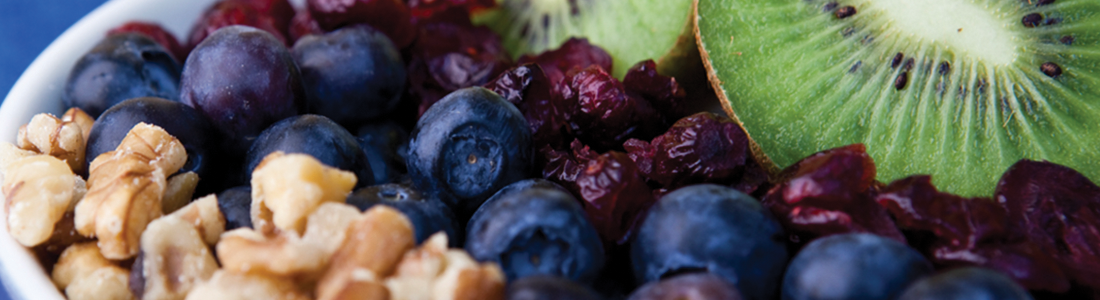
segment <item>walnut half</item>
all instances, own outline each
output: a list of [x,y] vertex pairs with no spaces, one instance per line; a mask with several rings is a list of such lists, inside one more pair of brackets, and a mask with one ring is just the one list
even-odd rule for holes
[[75,211],[75,223],[77,231],[85,236],[98,238],[101,251],[106,258],[118,260],[130,258],[138,253],[141,233],[149,223],[163,214],[161,204],[167,184],[166,176],[174,173],[182,167],[186,160],[186,152],[181,142],[161,128],[154,125],[139,123],[125,136],[116,150],[102,154],[91,163],[87,194],[77,205]]
[[5,180],[2,190],[6,201],[7,223],[10,234],[22,245],[30,247],[38,245],[48,240],[54,232],[54,228],[70,207],[83,181],[73,174],[68,165],[54,157],[46,155],[35,155],[17,159],[6,167]]
[[19,130],[17,138],[17,145],[22,149],[52,156],[65,161],[73,171],[79,173],[83,171],[85,160],[85,152],[86,142],[84,134],[84,128],[78,123],[65,121],[47,113],[42,113],[34,116],[28,124],[22,126]]

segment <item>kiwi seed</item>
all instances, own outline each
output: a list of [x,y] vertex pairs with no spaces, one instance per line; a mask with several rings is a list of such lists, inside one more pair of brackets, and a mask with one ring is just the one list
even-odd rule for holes
[[848,72],[851,73],[855,73],[862,65],[862,61],[857,61],[849,70]]
[[1032,28],[1039,25],[1043,21],[1043,16],[1038,13],[1030,13],[1032,14],[1025,15],[1022,19],[1022,23],[1025,27]]
[[903,67],[902,68],[903,71],[910,71],[914,65],[915,61],[914,62],[914,58],[909,57],[911,58],[906,59]]
[[1044,62],[1040,67],[1041,71],[1048,76],[1055,78],[1061,75],[1062,71],[1061,67],[1057,64],[1052,62]]
[[942,61],[940,65],[938,71],[940,75],[946,75],[950,73],[951,69],[950,63],[946,61]]
[[908,71],[903,71],[903,72],[899,74],[895,80],[894,85],[894,87],[898,90],[902,90],[907,85],[908,77]]
[[1039,0],[1036,6],[1041,6],[1051,4],[1055,2],[1055,0]]
[[857,12],[855,7],[851,6],[845,6],[836,10],[835,15],[838,19],[842,19],[847,18],[853,15]]
[[904,57],[903,53],[899,52],[894,56],[894,57],[891,64],[891,68],[895,68],[896,69],[901,63],[904,58]]
[[824,5],[823,10],[824,11],[826,12],[834,10],[837,7],[838,3],[834,1],[835,2],[829,2]]
[[1076,39],[1072,36],[1067,35],[1060,38],[1060,42],[1065,45],[1072,45],[1075,40]]

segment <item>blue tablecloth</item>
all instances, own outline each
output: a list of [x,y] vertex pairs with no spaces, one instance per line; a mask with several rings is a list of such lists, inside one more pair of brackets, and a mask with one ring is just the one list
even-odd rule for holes
[[[39,54],[59,35],[83,16],[106,1],[102,0],[3,0],[0,10],[0,102],[4,99],[19,76]],[[11,299],[5,287],[0,293],[0,300],[6,300]]]

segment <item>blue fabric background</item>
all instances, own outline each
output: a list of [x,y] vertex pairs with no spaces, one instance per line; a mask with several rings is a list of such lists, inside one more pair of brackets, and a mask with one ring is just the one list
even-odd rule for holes
[[[37,56],[41,52],[59,35],[83,16],[105,2],[105,0],[2,0],[0,10],[0,102],[5,98],[16,80]],[[0,300],[7,300],[11,298],[4,287],[0,292]],[[16,276],[20,274],[11,274]]]

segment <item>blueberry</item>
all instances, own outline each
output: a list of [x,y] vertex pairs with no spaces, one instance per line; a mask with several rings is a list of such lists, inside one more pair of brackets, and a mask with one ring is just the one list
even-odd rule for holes
[[573,281],[559,277],[542,275],[536,275],[522,278],[509,283],[506,289],[504,299],[513,300],[598,300],[602,298],[588,288]]
[[397,209],[406,215],[412,222],[417,243],[421,243],[433,234],[442,231],[448,235],[451,247],[461,247],[462,238],[456,230],[458,226],[452,212],[447,206],[437,199],[431,198],[424,198],[421,193],[404,184],[389,183],[361,188],[348,196],[346,202],[364,211],[375,205],[386,205]]
[[240,186],[225,190],[217,195],[217,200],[219,208],[226,221],[225,229],[226,231],[238,228],[252,228],[251,217],[251,186]]
[[628,300],[663,300],[667,299],[688,300],[741,300],[742,296],[737,288],[721,277],[708,273],[687,273],[649,283],[639,288],[631,294]]
[[525,189],[506,189],[489,199],[476,211],[466,228],[467,238],[464,248],[476,259],[483,262],[494,262],[500,265],[509,281],[533,275],[547,275],[558,276],[590,285],[604,265],[604,252],[597,233],[585,216],[583,209],[573,196],[559,189],[533,186]]
[[323,115],[345,126],[355,126],[388,114],[394,109],[400,99],[406,83],[406,71],[400,54],[388,37],[384,34],[366,25],[345,27],[323,35],[308,35],[299,40],[291,50],[300,69],[311,113]]
[[1025,289],[1004,274],[988,269],[976,267],[964,267],[922,279],[914,283],[905,290],[899,298],[901,300],[940,300],[989,299],[1012,300],[1028,300],[1033,299]]
[[62,97],[63,104],[67,107],[79,107],[93,117],[97,117],[105,110],[118,103],[128,99],[140,97],[157,97],[169,99],[178,99],[181,71],[181,67],[170,52],[150,38],[138,33],[123,33],[108,36],[82,57],[76,64],[68,77]]
[[[211,178],[217,170],[213,157],[217,156],[216,147],[220,141],[217,132],[199,112],[188,106],[178,102],[159,98],[146,97],[126,100],[108,109],[94,122],[87,141],[86,160],[89,164],[102,153],[114,151],[122,140],[135,125],[142,122],[162,127],[170,134],[180,140],[187,152],[187,162],[179,172],[196,172],[201,179]],[[217,191],[217,183],[208,180],[200,180],[199,195]]]
[[632,243],[630,253],[635,278],[639,284],[655,281],[663,277],[679,273],[704,270],[717,275],[736,285],[746,299],[774,299],[788,257],[783,231],[771,214],[752,197],[729,187],[711,184],[701,184],[683,187],[664,196],[649,210]]
[[269,33],[251,27],[236,25],[221,28],[199,43],[186,60],[180,80],[180,98],[182,102],[195,108],[208,118],[228,138],[225,149],[233,155],[243,155],[254,138],[270,125],[278,121],[305,112],[305,98],[298,69],[289,51],[284,45]]
[[371,166],[376,184],[396,182],[406,173],[405,156],[408,152],[408,144],[409,136],[406,130],[394,122],[371,123],[361,126],[357,131],[357,139]]
[[525,119],[515,106],[503,99],[500,95],[481,87],[473,87],[458,90],[443,98],[424,113],[411,134],[407,164],[410,176],[415,186],[422,191],[436,195],[455,210],[460,219],[469,215],[494,192],[511,183],[528,177],[532,170],[533,158],[532,136]]
[[282,151],[286,153],[299,153],[311,155],[326,165],[355,173],[358,179],[356,187],[364,187],[374,184],[374,178],[372,170],[366,157],[355,138],[344,128],[323,116],[307,114],[288,118],[278,122],[262,132],[249,149],[245,158],[245,177],[250,178],[253,170],[267,155],[277,151]]
[[868,233],[851,233],[828,236],[812,241],[796,255],[791,262],[783,279],[782,290],[782,298],[791,300],[800,299],[896,299],[909,284],[933,272],[932,265],[917,251],[895,240]]

